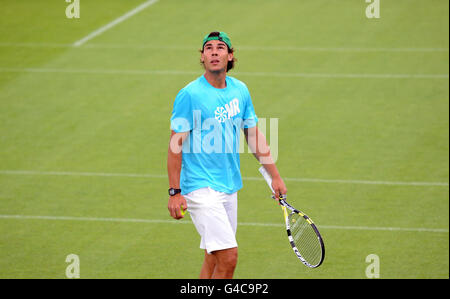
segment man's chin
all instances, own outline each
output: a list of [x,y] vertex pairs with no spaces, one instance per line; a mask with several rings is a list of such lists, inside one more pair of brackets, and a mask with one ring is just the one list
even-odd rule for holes
[[215,74],[219,74],[225,72],[226,72],[226,68],[211,68],[210,67],[209,72]]

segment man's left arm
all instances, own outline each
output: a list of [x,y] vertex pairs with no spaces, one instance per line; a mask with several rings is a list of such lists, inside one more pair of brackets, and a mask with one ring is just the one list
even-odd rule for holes
[[272,187],[275,192],[275,196],[279,199],[279,196],[287,193],[287,189],[280,175],[271,155],[269,145],[268,147],[267,141],[263,133],[259,130],[257,126],[249,128],[244,128],[244,132],[247,143],[250,149],[255,157],[264,167],[271,176],[272,178]]

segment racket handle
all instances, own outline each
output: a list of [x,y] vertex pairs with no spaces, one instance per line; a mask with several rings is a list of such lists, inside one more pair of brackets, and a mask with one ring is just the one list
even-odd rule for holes
[[259,171],[262,175],[266,181],[272,192],[275,193],[272,187],[272,179],[270,175],[267,171],[262,165],[259,169]]

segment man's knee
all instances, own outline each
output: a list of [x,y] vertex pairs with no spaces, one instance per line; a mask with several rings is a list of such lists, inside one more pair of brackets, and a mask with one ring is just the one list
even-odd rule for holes
[[231,268],[235,268],[237,263],[238,257],[238,255],[237,248],[232,248],[230,249],[222,250],[216,255],[217,261],[217,263],[221,265],[222,266],[230,267]]

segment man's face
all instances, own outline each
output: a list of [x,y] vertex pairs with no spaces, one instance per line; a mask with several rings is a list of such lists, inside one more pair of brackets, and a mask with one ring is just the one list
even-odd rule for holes
[[230,61],[234,58],[232,53],[228,53],[228,49],[227,45],[223,42],[218,40],[212,40],[207,42],[204,46],[203,51],[201,58],[204,64],[206,70],[213,72],[219,72],[226,71],[228,61]]

